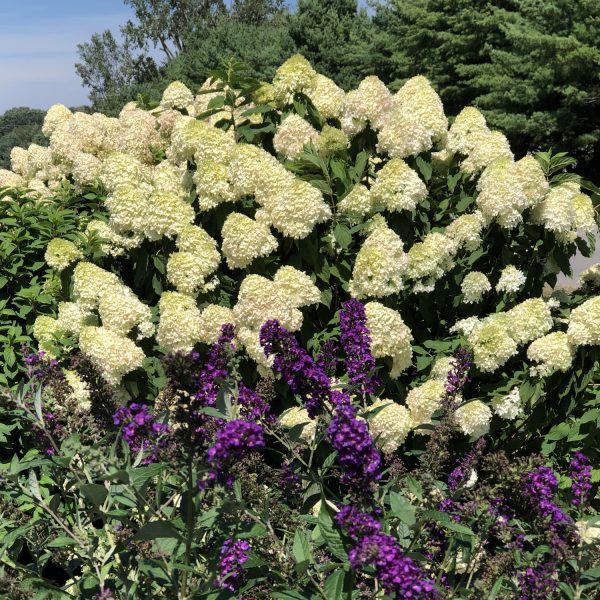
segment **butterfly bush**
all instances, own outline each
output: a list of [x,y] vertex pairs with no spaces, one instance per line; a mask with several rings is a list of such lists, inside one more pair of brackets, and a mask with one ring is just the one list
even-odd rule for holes
[[50,146],[13,149],[10,170],[0,171],[0,184],[12,198],[41,208],[72,203],[83,216],[81,230],[62,232],[42,247],[40,301],[30,308],[36,347],[24,351],[18,368],[28,382],[13,392],[2,428],[0,535],[5,551],[0,581],[51,597],[300,598],[593,598],[598,585],[598,376],[600,312],[595,266],[583,273],[581,287],[568,293],[553,289],[576,251],[590,255],[597,226],[597,187],[578,178],[566,153],[515,155],[503,133],[489,129],[484,114],[472,106],[450,115],[427,78],[415,76],[393,90],[371,75],[346,92],[297,54],[281,65],[270,82],[256,82],[234,61],[214,71],[198,91],[173,81],[158,102],[130,101],[117,117],[75,112],[59,104],[48,110],[43,128]]

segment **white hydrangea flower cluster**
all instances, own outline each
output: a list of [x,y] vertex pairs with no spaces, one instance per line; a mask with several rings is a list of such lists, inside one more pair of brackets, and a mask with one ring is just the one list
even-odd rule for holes
[[207,278],[216,271],[221,261],[221,257],[218,251],[216,241],[204,230],[200,227],[188,224],[183,227],[177,238],[177,245],[178,251],[170,254],[167,264],[167,278],[176,288],[180,292],[194,297],[200,292],[207,291],[214,288],[214,282],[207,283]]
[[[409,410],[410,417],[415,427],[425,424],[430,424],[434,413],[441,408],[443,399],[445,392],[445,382],[438,379],[431,379],[411,389],[408,393],[406,399],[406,404]],[[416,433],[423,434],[428,434],[428,429],[416,429]]]
[[373,211],[375,204],[370,191],[367,187],[361,184],[357,184],[352,189],[338,204],[337,211],[347,216],[352,220],[356,222],[369,215]]
[[594,296],[584,302],[579,306],[571,311],[567,332],[575,346],[596,345],[600,345],[600,296]]
[[281,426],[287,429],[291,429],[300,425],[303,425],[302,429],[299,436],[299,440],[309,445],[314,439],[316,434],[317,420],[311,419],[310,418],[306,409],[301,407],[291,407],[283,412],[278,419]]
[[378,134],[378,152],[386,153],[392,158],[402,158],[416,155],[432,148],[434,140],[445,141],[448,125],[441,100],[427,79],[422,76],[417,76],[408,80],[393,98],[392,107],[384,122]]
[[346,93],[341,120],[342,129],[350,138],[359,133],[369,124],[375,130],[379,130],[386,122],[393,106],[393,98],[390,92],[383,82],[377,76],[369,76],[362,80],[357,89]]
[[88,412],[91,408],[91,391],[89,386],[74,370],[64,369],[65,378],[71,390],[68,400],[80,410],[83,412]]
[[251,274],[245,277],[240,286],[236,305],[232,308],[237,338],[245,348],[248,355],[259,364],[267,365],[267,361],[259,340],[260,327],[268,320],[277,319],[288,331],[297,332],[302,325],[303,315],[299,308],[318,303],[321,297],[320,292],[307,274],[290,266],[284,266],[279,269],[271,280],[256,274]]
[[410,414],[406,407],[388,399],[379,399],[369,406],[366,414],[369,424],[369,432],[374,439],[376,444],[384,454],[390,454],[396,451],[404,442],[413,425]]
[[83,257],[81,250],[72,242],[68,240],[60,238],[53,238],[47,246],[44,258],[50,267],[59,271],[66,269],[69,265]]
[[402,319],[401,315],[396,311],[376,302],[369,302],[364,305],[367,319],[367,327],[370,333],[371,341],[371,352],[375,358],[392,357],[392,366],[389,377],[396,378],[412,363],[412,344],[413,337],[411,332]]
[[524,273],[513,265],[508,265],[502,269],[498,282],[496,283],[495,290],[498,292],[515,293],[519,291],[526,281],[526,277]]
[[277,240],[271,233],[268,225],[254,220],[247,216],[240,213],[233,212],[228,215],[222,229],[222,251],[230,268],[246,268],[257,258],[267,256],[276,250],[278,246]]
[[499,132],[489,130],[483,115],[475,107],[467,107],[460,112],[449,129],[447,145],[448,149],[455,153],[467,156],[461,163],[461,170],[473,176],[482,171],[499,158],[514,159],[507,138]]
[[490,409],[486,404],[479,400],[473,400],[459,407],[455,412],[454,417],[458,427],[463,433],[473,439],[478,439],[489,432],[492,413]]
[[290,114],[281,122],[277,129],[273,139],[273,146],[277,152],[287,159],[293,159],[303,152],[304,146],[311,144],[316,145],[318,140],[319,134],[307,121],[298,115],[294,114]]
[[600,287],[600,263],[597,263],[592,266],[584,270],[580,275],[580,285],[587,285],[598,288]]
[[423,241],[415,243],[408,251],[408,264],[406,270],[406,277],[413,281],[413,292],[432,292],[436,281],[454,266],[454,258],[458,249],[457,241],[440,232],[433,232],[426,235]]
[[[81,350],[89,356],[110,383],[118,384],[123,375],[140,366],[144,356],[143,352],[127,336],[137,327],[138,339],[152,336],[154,332],[151,316],[151,309],[140,301],[135,294],[112,273],[106,271],[91,263],[81,262],[75,267],[73,279],[73,290],[75,302],[60,303],[59,308],[58,320],[46,316],[38,317],[34,326],[34,335],[39,342],[42,350],[51,347],[54,335],[73,335],[78,337]],[[105,361],[105,355],[118,350],[119,343],[123,347],[124,358],[122,366],[118,365],[118,356]],[[102,325],[97,327],[96,311]],[[106,340],[102,340],[103,335],[107,336]]]
[[480,302],[482,300],[485,293],[491,290],[491,285],[485,274],[477,271],[470,271],[464,278],[461,284],[461,289],[463,296],[463,303],[467,304]]
[[118,385],[124,375],[142,366],[145,356],[142,350],[130,339],[103,327],[87,326],[81,329],[79,344],[81,351],[88,356],[101,371],[107,382],[114,385]]
[[565,243],[573,242],[576,238],[578,229],[588,232],[596,228],[593,205],[590,197],[581,193],[579,184],[572,182],[565,182],[551,189],[540,204],[535,208],[532,214],[532,222],[543,225],[543,227],[555,234],[558,241]]
[[373,231],[367,237],[357,255],[354,266],[349,288],[351,295],[356,298],[375,297],[384,297],[399,292],[403,287],[403,278],[408,262],[407,257],[403,250],[403,243],[399,236],[383,221],[375,224]]
[[454,358],[450,356],[441,357],[436,360],[432,368],[430,378],[440,380],[445,382],[449,373],[453,368]]
[[314,105],[323,118],[328,119],[339,119],[342,113],[345,97],[345,93],[334,81],[318,73],[311,81],[307,94]]
[[315,80],[317,74],[310,63],[303,56],[296,54],[284,62],[276,71],[273,81],[273,95],[278,102],[283,105],[287,104],[291,99],[295,93],[301,92],[309,94],[317,83]]
[[196,304],[195,299],[188,295],[177,292],[166,291],[162,293],[159,303],[160,318],[156,338],[161,347],[168,352],[189,352],[200,339],[200,328],[201,314]]
[[475,251],[482,243],[481,235],[485,222],[481,211],[477,210],[470,214],[461,215],[446,227],[444,234],[449,238],[456,242],[459,248],[464,248],[469,251]]
[[508,394],[495,398],[492,402],[492,407],[495,414],[504,419],[513,420],[523,412],[520,396],[520,391],[518,387],[514,387]]
[[173,109],[186,110],[189,114],[194,114],[194,96],[190,89],[186,85],[179,81],[175,81],[168,85],[164,91],[160,103],[160,107],[164,109]]
[[217,342],[224,324],[231,324],[235,322],[234,314],[231,308],[213,304],[209,304],[203,308],[200,316],[200,320],[198,332],[198,340],[206,344],[213,344]]
[[377,178],[371,187],[371,194],[373,201],[381,205],[391,212],[407,210],[414,210],[419,202],[427,197],[427,189],[424,183],[417,174],[401,158],[394,158],[387,162],[377,173]]
[[457,323],[450,331],[463,331],[473,349],[475,365],[483,372],[492,372],[505,364],[511,357],[517,353],[518,346],[530,342],[547,334],[552,328],[554,324],[551,313],[551,306],[542,299],[535,298],[526,300],[508,311],[492,314],[480,320],[473,316],[468,323]]
[[528,348],[527,353],[528,359],[539,364],[531,369],[532,373],[543,377],[551,374],[557,371],[565,372],[572,366],[575,348],[570,339],[568,333],[557,331],[548,334],[533,341]]
[[511,229],[517,226],[523,219],[522,214],[525,210],[540,205],[548,186],[543,172],[536,160],[531,157],[525,157],[515,163],[511,157],[504,157],[493,161],[483,172],[477,184],[478,191],[477,202],[478,207],[487,221],[495,220],[504,228]]

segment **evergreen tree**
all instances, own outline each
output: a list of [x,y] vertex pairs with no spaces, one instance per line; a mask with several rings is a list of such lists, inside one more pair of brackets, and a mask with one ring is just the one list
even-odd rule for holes
[[276,18],[259,23],[248,23],[223,15],[204,36],[198,37],[189,44],[185,51],[167,65],[164,70],[166,81],[180,80],[195,89],[206,80],[209,71],[220,65],[224,59],[234,58],[244,63],[248,69],[248,74],[262,80],[271,80],[278,66],[294,53],[294,45],[289,35],[287,26],[282,19]]
[[378,30],[374,44],[373,63],[382,78],[397,88],[409,77],[419,74],[427,76],[441,95],[448,114],[456,114],[464,106],[473,104],[482,109],[492,127],[500,129],[509,136],[514,150],[520,154],[543,147],[572,150],[581,163],[578,170],[590,172],[600,158],[600,2],[593,0],[391,0],[379,6],[374,20]]
[[356,87],[364,76],[373,73],[370,59],[371,41],[373,30],[370,19],[364,10],[359,10],[357,0],[299,0],[296,12],[289,17],[290,34],[296,45],[297,51],[305,56],[313,65],[317,71],[331,78],[344,88],[349,89]]
[[41,132],[45,111],[26,107],[20,107],[7,110],[4,114],[0,115],[0,168],[10,168],[10,153],[13,147],[18,146],[26,148],[32,143],[43,145],[47,145],[48,141]]

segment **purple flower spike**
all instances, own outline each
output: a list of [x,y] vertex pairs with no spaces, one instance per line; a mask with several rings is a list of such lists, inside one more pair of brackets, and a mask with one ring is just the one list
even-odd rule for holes
[[156,421],[154,415],[150,413],[147,404],[132,403],[128,406],[119,406],[113,416],[113,425],[122,427],[122,436],[132,453],[136,454],[142,450],[150,452],[142,461],[142,465],[153,462],[159,449],[165,445],[166,439],[160,439],[162,435],[168,433],[169,429],[167,425]]
[[458,465],[450,474],[448,478],[448,487],[451,493],[455,493],[458,488],[470,475],[485,447],[486,443],[484,438],[480,438],[471,451],[470,451],[461,458]]
[[300,396],[310,417],[315,418],[325,402],[329,399],[330,391],[330,381],[324,369],[315,362],[299,344],[291,333],[281,326],[277,320],[269,320],[260,329],[260,343],[264,350],[266,356],[274,355],[273,370],[281,374],[284,380],[290,387],[293,393]]
[[214,445],[207,450],[207,457],[210,468],[207,480],[200,482],[201,488],[216,482],[229,486],[233,484],[233,478],[227,471],[232,461],[241,459],[250,452],[264,448],[265,444],[263,428],[260,424],[238,419],[226,423],[216,434]]
[[219,576],[216,582],[216,585],[231,592],[235,592],[245,571],[242,566],[248,559],[248,552],[250,549],[250,543],[244,540],[235,540],[229,539],[224,542],[220,552],[219,569]]
[[572,481],[571,489],[573,496],[571,503],[575,506],[579,506],[586,503],[589,497],[590,492],[592,488],[591,480],[592,472],[592,466],[587,456],[580,452],[576,452],[570,463],[570,470],[569,474]]
[[524,494],[533,510],[548,521],[549,528],[553,535],[554,539],[552,543],[558,546],[574,543],[577,536],[574,529],[573,523],[569,516],[551,500],[558,486],[558,481],[552,469],[541,465],[536,469],[527,473],[523,476]]
[[327,433],[332,445],[337,451],[337,462],[343,467],[344,471],[341,480],[342,484],[350,485],[367,492],[371,482],[377,481],[380,477],[379,469],[381,461],[380,453],[375,447],[373,440],[368,431],[368,426],[366,422],[357,418],[356,409],[351,405],[349,397],[336,389],[332,394],[332,402],[335,407],[334,415],[327,429]]
[[352,540],[354,544],[348,555],[350,563],[355,570],[370,566],[375,568],[377,578],[381,583],[386,594],[392,595],[397,598],[424,599],[438,598],[434,585],[412,559],[404,554],[394,537],[382,533],[380,523],[373,517],[367,513],[362,512],[353,507],[345,506],[339,512],[335,518],[338,525],[347,530],[348,535]]
[[346,367],[350,384],[357,387],[361,394],[373,394],[380,382],[373,374],[375,367],[375,362],[370,349],[370,338],[369,331],[366,325],[366,314],[364,305],[358,300],[352,299],[345,302],[340,313],[341,344],[346,355]]

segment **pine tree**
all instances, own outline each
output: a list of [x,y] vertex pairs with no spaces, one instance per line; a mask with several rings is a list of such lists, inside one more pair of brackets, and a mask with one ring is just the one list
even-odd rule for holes
[[427,76],[439,92],[449,115],[455,115],[464,106],[473,104],[482,109],[490,125],[506,133],[517,153],[522,154],[540,148],[552,147],[555,151],[568,149],[580,159],[579,171],[590,172],[600,159],[600,2],[592,0],[392,0],[378,7],[375,20],[378,31],[375,41],[374,65],[382,78],[397,88],[409,77],[419,74]]
[[371,39],[373,30],[371,22],[365,11],[359,10],[357,0],[299,0],[296,12],[289,17],[290,34],[296,45],[297,51],[305,56],[313,65],[317,71],[331,78],[344,88],[349,89],[356,87],[363,77],[373,72],[369,57]]

